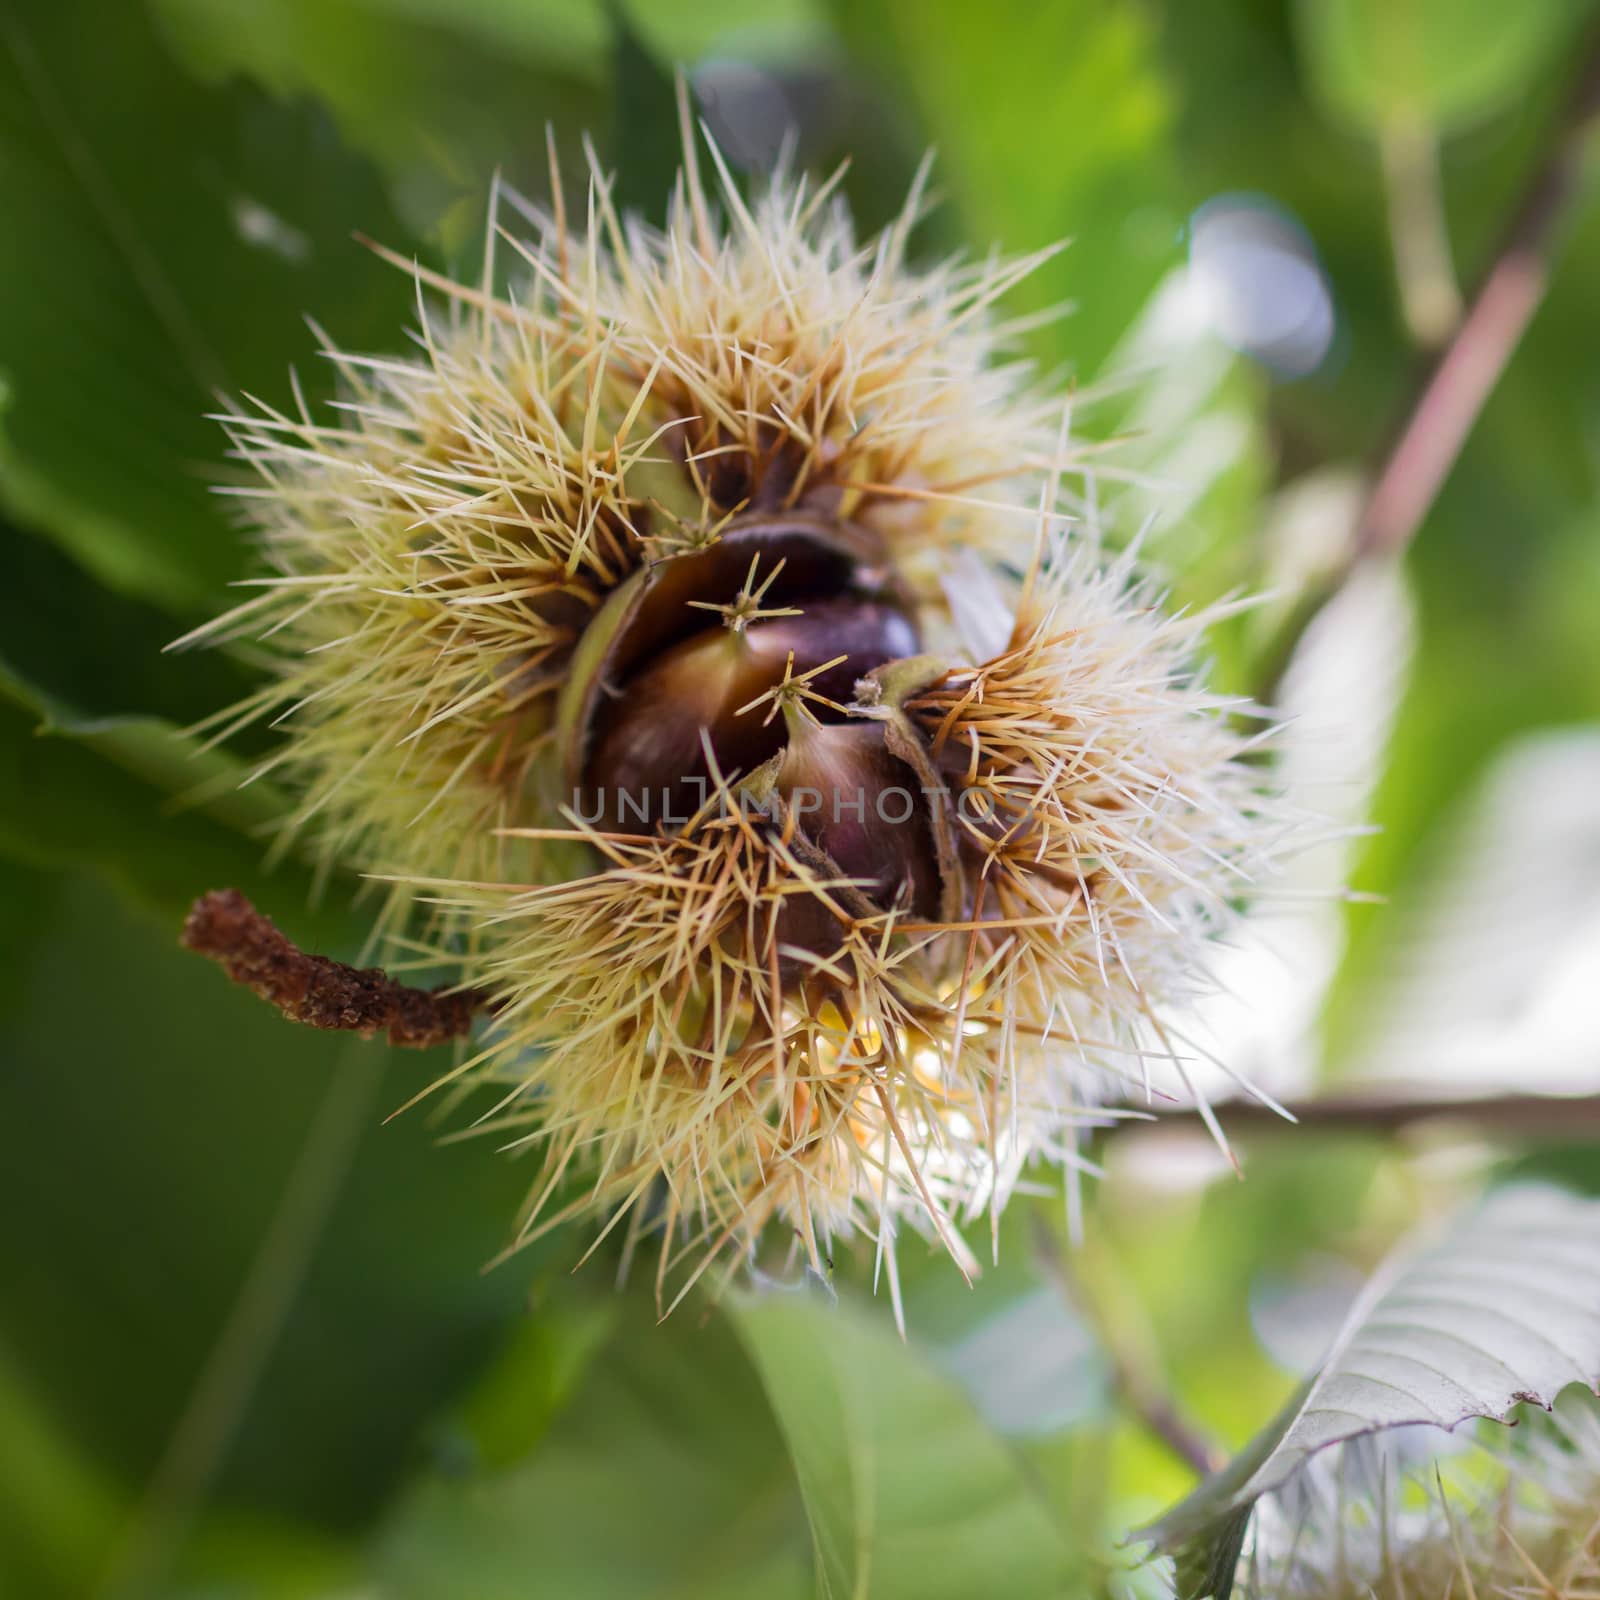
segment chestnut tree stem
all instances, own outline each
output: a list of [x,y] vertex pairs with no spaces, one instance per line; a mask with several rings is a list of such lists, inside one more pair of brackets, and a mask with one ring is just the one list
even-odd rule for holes
[[[1256,1100],[1236,1099],[1212,1107],[1227,1133],[1249,1136],[1262,1132],[1318,1131],[1378,1135],[1402,1132],[1424,1124],[1451,1122],[1469,1125],[1485,1134],[1524,1137],[1591,1137],[1600,1127],[1600,1094],[1576,1096],[1517,1093],[1486,1096],[1397,1096],[1376,1091],[1370,1094],[1329,1095],[1287,1105],[1292,1122]],[[1156,1111],[1153,1120],[1123,1119],[1105,1131],[1110,1134],[1176,1124],[1202,1125],[1199,1112],[1187,1107]]]
[[1581,185],[1581,170],[1588,142],[1600,120],[1600,30],[1591,37],[1566,108],[1530,175],[1498,248],[1458,327],[1422,380],[1375,471],[1344,554],[1334,571],[1304,594],[1265,653],[1256,697],[1269,705],[1276,696],[1294,651],[1314,620],[1364,562],[1402,553],[1425,519],[1477,419],[1547,291],[1553,257]]
[[182,945],[220,963],[229,976],[278,1008],[287,1018],[316,1028],[357,1032],[367,1038],[382,1033],[392,1045],[424,1049],[468,1034],[474,1015],[488,1004],[482,991],[453,989],[424,990],[398,983],[380,969],[360,969],[301,950],[236,889],[207,892],[194,903],[182,931]]

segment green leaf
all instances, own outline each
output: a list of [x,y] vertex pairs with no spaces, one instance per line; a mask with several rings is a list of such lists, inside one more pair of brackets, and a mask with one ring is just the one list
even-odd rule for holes
[[621,208],[636,211],[659,226],[665,222],[667,207],[681,158],[677,129],[676,97],[671,68],[662,62],[636,33],[629,19],[619,11],[616,18],[613,50],[614,116],[612,145],[618,161],[615,198]]
[[1370,1282],[1321,1368],[1238,1456],[1138,1536],[1177,1559],[1183,1600],[1231,1594],[1234,1567],[1252,1510],[1259,1498],[1282,1487],[1316,1452],[1365,1434],[1405,1425],[1430,1424],[1447,1429],[1473,1418],[1504,1420],[1517,1404],[1530,1400],[1549,1407],[1563,1387],[1578,1381],[1600,1391],[1600,1202],[1531,1184],[1500,1190],[1456,1220],[1441,1237],[1400,1254]]
[[952,1382],[899,1340],[884,1315],[823,1306],[813,1299],[775,1294],[738,1301],[730,1313],[780,1422],[805,1500],[816,1554],[818,1590],[821,1596],[966,1600],[980,1594],[1006,1595],[1009,1600],[1060,1595],[1072,1562],[1062,1531],[1011,1454]]
[[[533,1594],[600,1600],[630,1600],[643,1595],[699,1600],[799,1600],[810,1591],[803,1518],[782,1445],[759,1386],[723,1322],[680,1314],[661,1327],[634,1295],[618,1332],[594,1364],[592,1376],[530,1456],[507,1469],[488,1466],[429,1477],[398,1504],[378,1538],[375,1587],[388,1600],[524,1600]],[[543,1360],[531,1347],[519,1359]],[[504,1370],[494,1386],[506,1393]]]
[[1301,47],[1317,90],[1332,107],[1358,124],[1375,130],[1397,119],[1445,130],[1478,120],[1509,103],[1541,66],[1546,65],[1585,7],[1570,0],[1523,0],[1509,7],[1498,0],[1301,0],[1298,14]]
[[406,277],[380,265],[350,237],[355,229],[403,248],[406,241],[371,170],[341,150],[324,115],[308,105],[286,106],[243,84],[205,90],[184,77],[160,47],[141,5],[98,6],[86,0],[25,0],[0,20],[0,213],[17,220],[0,263],[0,498],[12,516],[55,537],[107,584],[177,608],[208,609],[242,566],[242,544],[207,486],[220,478],[225,446],[219,429],[204,418],[221,392],[249,390],[286,405],[290,364],[302,366],[313,399],[330,381],[301,317],[315,314],[336,338],[362,348],[398,345],[412,296]]

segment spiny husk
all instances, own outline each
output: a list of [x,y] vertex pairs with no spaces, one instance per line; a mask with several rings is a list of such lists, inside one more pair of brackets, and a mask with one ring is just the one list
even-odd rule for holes
[[[873,911],[850,881],[823,876],[784,835],[723,790],[723,801],[672,838],[590,837],[609,865],[592,876],[516,893],[471,892],[455,903],[489,930],[495,952],[476,967],[479,979],[505,996],[485,1055],[463,1069],[512,1080],[487,1121],[545,1147],[547,1178],[528,1207],[522,1238],[531,1237],[562,1215],[543,1212],[574,1162],[593,1174],[579,1208],[598,1198],[613,1217],[657,1211],[681,1250],[706,1264],[732,1242],[746,1243],[774,1212],[788,1217],[820,1270],[832,1236],[860,1223],[881,1235],[891,1263],[894,1220],[907,1208],[931,1220],[960,1259],[966,1248],[945,1221],[991,1165],[988,1147],[977,1136],[994,1067],[992,1046],[972,1040],[963,1071],[935,1043],[949,1039],[955,1001],[927,988],[920,958],[929,941],[896,936],[894,913]],[[821,916],[838,930],[828,955],[815,954],[816,933],[796,926]]]
[[[908,1221],[972,1264],[959,1225],[1000,1207],[1030,1158],[1077,1165],[1081,1130],[1154,1069],[1183,1071],[1171,1005],[1204,986],[1204,946],[1270,859],[1277,832],[1229,706],[1204,690],[1193,657],[1209,617],[1167,619],[1126,558],[1106,563],[1099,545],[1091,470],[1056,401],[1031,394],[992,306],[1033,263],[907,265],[921,182],[889,231],[861,246],[834,191],[782,176],[750,203],[717,162],[719,210],[689,142],[664,231],[618,216],[596,170],[583,229],[540,209],[497,189],[483,282],[468,286],[418,270],[419,351],[408,358],[363,358],[329,348],[345,390],[331,421],[256,406],[226,418],[238,454],[261,481],[240,489],[276,575],[208,635],[263,640],[276,678],[220,726],[271,716],[285,739],[266,766],[301,797],[282,834],[390,886],[379,928],[448,961],[494,1004],[482,1045],[446,1082],[496,1086],[479,1128],[544,1152],[518,1240],[579,1211],[663,1233],[662,1265],[740,1258],[776,1214],[819,1270],[838,1234],[873,1236],[893,1290],[896,1231]],[[848,592],[901,608],[924,646],[958,665],[887,666],[824,715],[869,725],[874,737],[818,736],[822,764],[918,782],[918,856],[903,874],[849,880],[783,802],[783,759],[758,774],[718,773],[716,795],[694,821],[632,836],[598,832],[566,804],[600,710],[628,688],[604,679],[603,630],[664,564],[789,517],[882,555],[888,575],[854,557]]]

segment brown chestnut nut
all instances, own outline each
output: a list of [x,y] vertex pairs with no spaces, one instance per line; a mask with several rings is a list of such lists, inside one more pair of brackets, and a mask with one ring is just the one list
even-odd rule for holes
[[809,681],[810,690],[830,701],[849,702],[857,679],[884,662],[915,652],[916,632],[904,614],[884,602],[845,598],[809,602],[795,614],[708,627],[662,651],[602,699],[593,721],[592,741],[584,772],[581,814],[614,831],[649,833],[658,825],[682,825],[711,794],[712,771],[704,748],[708,741],[722,779],[746,775],[784,748],[786,724],[763,696],[786,679],[826,668]]

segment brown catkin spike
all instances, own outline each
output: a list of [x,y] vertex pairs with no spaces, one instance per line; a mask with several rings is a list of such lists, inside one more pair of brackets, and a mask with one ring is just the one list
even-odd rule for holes
[[393,1046],[428,1048],[466,1035],[486,999],[478,990],[424,990],[397,983],[380,969],[358,969],[332,959],[302,951],[238,890],[210,891],[195,901],[184,924],[181,945],[218,962],[231,978],[278,1008],[287,1018],[316,1028],[357,1032],[368,1039],[382,1032]]

